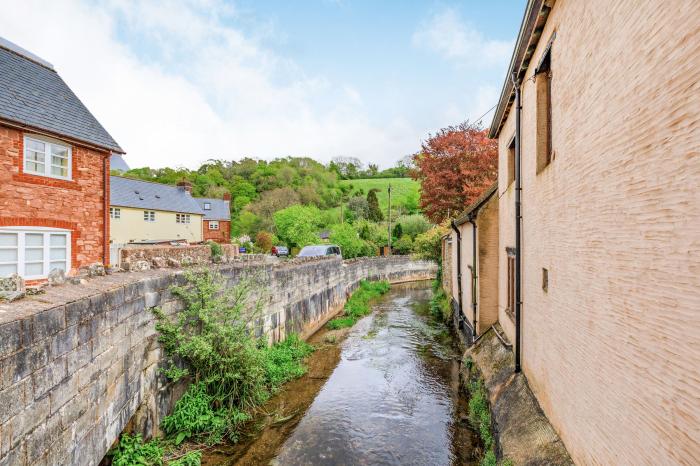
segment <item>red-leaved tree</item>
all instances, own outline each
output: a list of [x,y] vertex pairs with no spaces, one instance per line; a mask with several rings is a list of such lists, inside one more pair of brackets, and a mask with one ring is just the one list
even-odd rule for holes
[[423,213],[433,222],[438,223],[461,212],[497,179],[498,163],[498,144],[496,140],[489,139],[486,132],[480,126],[465,122],[459,125],[443,128],[423,142],[421,151],[413,157],[416,168],[412,172],[412,178],[421,181],[421,198],[420,202]]

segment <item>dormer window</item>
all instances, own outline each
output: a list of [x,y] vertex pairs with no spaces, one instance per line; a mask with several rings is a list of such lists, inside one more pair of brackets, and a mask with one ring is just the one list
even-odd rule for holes
[[64,145],[53,140],[46,138],[35,136],[24,136],[24,159],[23,168],[25,173],[67,180],[71,180],[72,151],[70,146]]
[[204,205],[204,210],[211,210],[211,203],[207,202],[205,202]]

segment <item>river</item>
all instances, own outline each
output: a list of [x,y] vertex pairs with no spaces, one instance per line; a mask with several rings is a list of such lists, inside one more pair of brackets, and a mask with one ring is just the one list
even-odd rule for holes
[[447,328],[429,317],[429,303],[432,293],[429,282],[396,285],[373,306],[373,313],[359,321],[351,330],[343,332],[321,330],[309,340],[319,348],[309,359],[309,373],[302,378],[291,382],[265,406],[256,424],[238,446],[217,451],[207,457],[204,464],[321,465],[478,465],[477,439],[466,421],[466,400],[459,389],[459,353]]

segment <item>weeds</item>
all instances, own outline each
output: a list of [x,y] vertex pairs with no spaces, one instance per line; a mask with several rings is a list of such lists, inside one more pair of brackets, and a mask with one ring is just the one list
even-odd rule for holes
[[434,287],[434,293],[430,303],[430,311],[434,318],[444,323],[449,323],[452,315],[452,311],[449,300],[443,289],[440,286]]
[[[495,452],[495,444],[491,429],[491,415],[488,400],[488,394],[483,382],[480,378],[475,378],[468,382],[468,387],[470,398],[468,403],[470,424],[477,430],[483,443],[485,454],[481,461],[481,466],[506,466],[512,466],[512,461],[508,459],[504,459],[501,463],[498,462]],[[466,361],[471,368],[473,361],[469,357]]]
[[140,435],[131,436],[128,434],[123,434],[120,439],[118,445],[107,454],[112,457],[112,466],[160,466],[164,464],[163,461],[164,447],[156,440],[154,440],[144,443]]
[[191,451],[180,457],[174,460],[168,462],[168,466],[200,466],[202,454],[201,451]]
[[388,292],[390,288],[388,281],[379,281],[373,282],[362,280],[358,288],[347,301],[344,307],[344,316],[332,319],[327,325],[329,329],[338,329],[347,327],[351,327],[362,317],[370,313],[370,302],[380,296]]

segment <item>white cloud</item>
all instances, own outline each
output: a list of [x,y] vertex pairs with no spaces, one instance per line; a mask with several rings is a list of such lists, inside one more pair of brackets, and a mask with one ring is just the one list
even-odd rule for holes
[[457,11],[451,8],[447,8],[434,14],[413,33],[412,41],[415,46],[433,51],[443,57],[460,65],[480,68],[496,66],[503,67],[512,51],[513,43],[509,41],[491,40],[484,37],[482,33],[463,20]]
[[[307,155],[324,161],[337,154],[347,154],[388,165],[418,147],[420,132],[409,122],[399,119],[381,125],[371,122],[360,92],[345,83],[333,83],[321,76],[308,76],[294,63],[267,50],[256,39],[231,26],[238,12],[219,0],[164,0],[143,2],[131,0],[104,0],[95,4],[79,0],[0,1],[0,30],[6,38],[50,61],[65,80],[127,152],[126,160],[132,166],[195,166],[210,157],[236,159],[246,156],[266,158],[289,155]],[[29,28],[27,18],[41,28]]]

